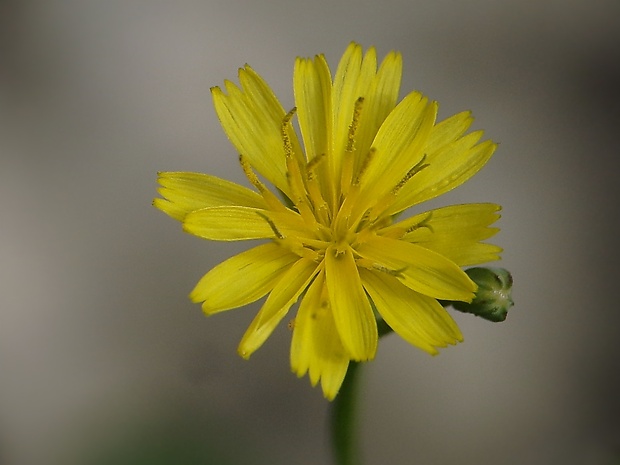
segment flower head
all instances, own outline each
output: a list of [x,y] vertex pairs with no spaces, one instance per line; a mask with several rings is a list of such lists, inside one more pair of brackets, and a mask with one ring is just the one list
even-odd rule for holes
[[313,386],[320,380],[325,397],[332,400],[337,394],[350,361],[373,360],[378,344],[377,318],[382,318],[402,338],[429,353],[462,340],[460,330],[438,300],[471,302],[477,286],[460,267],[497,259],[501,248],[481,242],[498,231],[488,226],[499,217],[497,204],[468,204],[435,209],[397,220],[398,213],[453,189],[475,174],[490,158],[496,146],[490,141],[480,142],[482,131],[466,133],[473,120],[469,112],[460,113],[436,124],[437,103],[414,91],[397,103],[402,70],[401,54],[390,52],[378,68],[374,47],[363,54],[361,47],[353,42],[346,50],[333,78],[324,56],[296,60],[294,71],[295,109],[286,112],[263,79],[249,65],[239,70],[240,87],[226,80],[224,88],[212,87],[215,110],[227,135],[240,154],[240,164],[253,189],[208,175],[182,172],[159,173],[160,196],[153,205],[181,222],[185,231],[205,239],[227,241],[262,239],[266,241],[217,265],[200,280],[189,296],[209,315],[246,305],[268,296],[240,342],[238,353],[246,358],[259,348],[296,302],[300,301],[292,328],[291,365],[298,377],[308,373]]

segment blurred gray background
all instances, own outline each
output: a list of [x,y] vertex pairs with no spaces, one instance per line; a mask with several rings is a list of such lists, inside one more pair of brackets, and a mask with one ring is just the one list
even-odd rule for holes
[[620,122],[617,88],[620,71],[620,5],[617,0],[509,1],[477,0],[287,1],[4,0],[0,12],[0,463],[13,465],[170,464],[330,464],[331,458],[326,428],[328,405],[319,391],[290,373],[288,362],[290,335],[284,324],[248,363],[236,356],[236,346],[256,310],[256,305],[206,319],[186,296],[204,272],[247,245],[210,243],[182,233],[178,223],[151,207],[158,170],[200,171],[243,182],[235,151],[222,132],[211,105],[209,88],[236,77],[237,68],[249,62],[273,87],[286,109],[292,107],[292,69],[295,56],[325,53],[333,69],[350,40],[377,47],[380,56],[395,48],[404,54],[403,94],[417,88],[440,103],[440,119],[467,108],[474,111],[475,125],[501,144],[495,156],[477,177],[430,206],[489,200],[503,205],[502,231],[493,241],[505,248],[501,265],[514,272],[516,305],[503,325],[457,314],[466,341],[432,358],[393,336],[382,340],[376,361],[365,366],[360,419],[365,463],[442,465],[619,464],[620,448],[618,265],[618,126]]

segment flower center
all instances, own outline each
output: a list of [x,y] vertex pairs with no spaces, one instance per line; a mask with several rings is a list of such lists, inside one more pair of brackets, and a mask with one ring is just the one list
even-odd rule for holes
[[[278,221],[259,213],[268,223],[274,233],[274,239],[301,256],[310,256],[318,261],[322,260],[328,248],[332,248],[336,254],[343,253],[349,248],[353,249],[376,231],[390,225],[392,220],[389,210],[401,189],[419,172],[426,167],[425,156],[387,193],[379,197],[372,197],[365,192],[362,186],[367,167],[375,161],[376,151],[372,146],[364,157],[355,156],[355,142],[364,100],[361,96],[355,103],[352,120],[348,130],[347,141],[338,169],[332,170],[327,166],[329,154],[322,154],[307,161],[299,149],[295,151],[292,140],[296,140],[291,120],[297,109],[293,108],[282,120],[281,133],[284,148],[288,189],[284,193],[288,201],[288,207],[262,183],[245,158],[240,155],[240,163],[248,179],[258,190],[265,200],[269,211],[287,214],[297,219],[292,228],[301,233],[284,235],[278,227]],[[334,178],[333,171],[340,174]]]

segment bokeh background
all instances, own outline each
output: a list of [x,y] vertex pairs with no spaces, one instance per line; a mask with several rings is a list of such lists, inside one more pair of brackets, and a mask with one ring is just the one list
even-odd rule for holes
[[404,55],[403,93],[417,88],[440,102],[441,119],[464,109],[473,109],[476,127],[501,144],[495,156],[477,177],[432,205],[492,200],[503,205],[502,231],[493,241],[506,248],[501,265],[513,271],[515,306],[503,325],[456,313],[466,341],[432,358],[393,336],[382,340],[377,360],[364,368],[360,423],[365,464],[535,464],[600,465],[620,463],[618,260],[618,130],[620,119],[617,90],[620,73],[620,4],[615,0],[471,0],[293,1],[3,0],[0,7],[0,463],[12,465],[171,464],[331,464],[326,428],[329,405],[318,390],[289,372],[288,357],[290,335],[284,324],[248,363],[236,356],[236,346],[257,306],[207,318],[186,298],[196,281],[215,264],[241,250],[246,245],[209,243],[183,233],[177,223],[151,207],[158,170],[203,171],[244,183],[235,152],[221,130],[211,104],[209,88],[236,77],[237,68],[248,62],[271,84],[287,109],[293,106],[291,79],[294,58],[324,52],[333,69],[350,40],[377,47],[380,56],[395,48]]

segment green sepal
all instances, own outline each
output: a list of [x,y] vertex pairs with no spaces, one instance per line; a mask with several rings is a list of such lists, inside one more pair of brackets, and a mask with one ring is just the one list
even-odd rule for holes
[[506,319],[508,311],[514,304],[511,293],[513,281],[511,273],[507,269],[499,268],[476,267],[465,270],[466,274],[478,285],[478,289],[476,293],[475,297],[471,303],[457,301],[445,302],[451,305],[457,310],[466,313],[470,313],[493,322],[501,322]]

